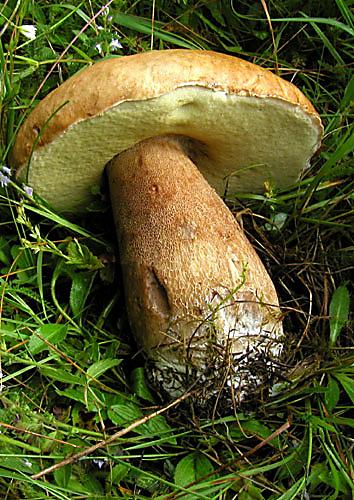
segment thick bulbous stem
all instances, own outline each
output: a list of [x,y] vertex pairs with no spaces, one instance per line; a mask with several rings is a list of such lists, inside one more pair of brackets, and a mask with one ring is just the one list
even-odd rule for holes
[[253,365],[256,359],[268,359],[268,355],[279,355],[279,341],[282,331],[278,299],[272,282],[261,261],[228,208],[204,178],[190,158],[190,142],[177,137],[156,137],[142,142],[116,157],[108,166],[108,171],[112,205],[117,231],[129,321],[137,342],[152,362],[155,378],[171,396],[176,396],[199,378],[207,393],[218,391],[222,384],[239,391],[240,398],[244,391],[244,379],[249,385],[256,381]]

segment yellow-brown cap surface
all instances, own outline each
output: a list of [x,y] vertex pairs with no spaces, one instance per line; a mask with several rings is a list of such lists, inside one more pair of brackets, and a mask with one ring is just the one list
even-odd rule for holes
[[21,177],[58,210],[69,212],[84,209],[90,199],[92,187],[99,184],[104,167],[118,153],[147,138],[160,135],[181,135],[195,141],[196,147],[193,159],[212,186],[219,192],[262,192],[264,180],[269,179],[281,188],[294,182],[319,146],[322,135],[322,127],[320,119],[310,102],[295,86],[260,67],[234,57],[207,51],[170,50],[145,53],[102,61],[85,69],[71,78],[46,97],[34,110],[20,129],[12,154],[12,163]]

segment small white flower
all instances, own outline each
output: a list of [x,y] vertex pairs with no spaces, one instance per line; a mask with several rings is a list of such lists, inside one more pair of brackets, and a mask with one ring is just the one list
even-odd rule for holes
[[32,467],[32,463],[26,458],[23,459],[23,464],[27,467],[31,468]]
[[109,14],[109,7],[105,7],[102,11],[101,15],[104,16],[108,16]]
[[31,197],[33,196],[33,188],[29,186],[23,185],[23,188],[26,194]]
[[123,48],[119,40],[120,36],[116,34],[115,36],[118,37],[118,38],[113,38],[110,44],[111,51],[112,50],[116,50],[122,48]]
[[101,56],[103,52],[102,47],[100,43],[97,43],[95,46],[96,49]]
[[10,178],[8,176],[4,175],[4,173],[0,171],[0,185],[2,188],[6,186],[7,186],[10,181]]
[[97,28],[99,31],[104,30],[104,27],[100,25],[97,25]]
[[19,27],[19,28],[22,34],[27,38],[31,40],[33,40],[36,38],[36,34],[37,28],[35,25],[23,25]]
[[2,170],[6,175],[11,176],[11,168],[8,167],[4,165],[3,167],[2,165]]
[[98,466],[99,470],[100,469],[106,464],[108,460],[106,459],[95,459],[94,458],[93,463]]

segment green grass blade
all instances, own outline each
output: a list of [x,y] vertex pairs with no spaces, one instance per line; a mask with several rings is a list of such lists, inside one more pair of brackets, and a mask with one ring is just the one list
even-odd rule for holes
[[149,20],[126,14],[119,13],[114,15],[114,20],[118,25],[123,26],[134,31],[151,36],[153,35],[155,38],[180,47],[188,49],[198,49],[202,48],[201,45],[196,43],[197,42],[188,41],[184,38],[178,35],[169,33],[161,29],[156,26],[153,27],[152,22]]
[[332,347],[336,344],[338,337],[347,321],[349,317],[349,312],[350,298],[348,288],[344,285],[337,287],[332,297],[329,309],[329,313],[330,317],[329,321],[330,325],[330,346]]
[[318,24],[328,25],[338,29],[347,33],[352,36],[354,36],[354,29],[341,22],[334,19],[329,18],[313,17],[308,16],[303,13],[301,13],[303,17],[298,17],[276,18],[271,18],[272,22],[298,22],[302,23],[307,22],[313,24],[315,23]]
[[354,17],[353,13],[350,9],[350,3],[342,0],[336,0],[336,3],[343,17],[348,25],[352,28],[354,28]]

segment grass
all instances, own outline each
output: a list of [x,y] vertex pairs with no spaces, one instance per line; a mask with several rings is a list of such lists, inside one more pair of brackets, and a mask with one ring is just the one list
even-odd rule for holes
[[[245,230],[273,276],[283,306],[286,344],[271,395],[209,420],[194,414],[188,400],[167,410],[145,384],[144,365],[129,337],[119,277],[115,271],[115,243],[106,200],[98,198],[89,217],[74,223],[51,211],[42,201],[32,197],[11,178],[0,191],[0,359],[1,363],[0,448],[0,497],[4,499],[43,498],[76,499],[133,498],[193,499],[348,499],[354,496],[353,430],[354,417],[352,292],[353,248],[353,115],[354,81],[352,70],[354,20],[350,0],[327,2],[276,1],[246,2],[198,1],[112,1],[108,14],[97,1],[61,2],[10,0],[0,3],[0,94],[1,98],[0,163],[7,166],[7,157],[20,123],[38,100],[85,65],[110,55],[124,55],[145,50],[181,47],[216,50],[239,56],[272,69],[301,88],[321,114],[326,129],[323,148],[299,183],[282,192],[269,186],[263,195],[244,195],[227,201],[236,214],[242,211]],[[20,29],[24,25],[36,25],[36,38],[28,39]],[[33,478],[54,464],[61,464],[52,472]],[[71,461],[70,457],[81,452],[80,460]],[[118,39],[123,48],[116,48],[112,41]],[[160,408],[162,414],[151,417]]]

